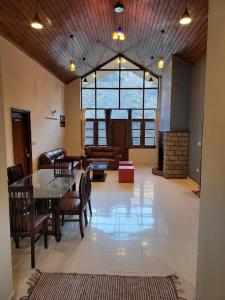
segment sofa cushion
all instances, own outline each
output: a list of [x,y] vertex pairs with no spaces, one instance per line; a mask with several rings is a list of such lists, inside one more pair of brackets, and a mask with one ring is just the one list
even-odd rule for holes
[[91,152],[91,157],[95,157],[99,158],[103,157],[104,158],[112,158],[114,157],[113,152],[93,152],[95,151]]

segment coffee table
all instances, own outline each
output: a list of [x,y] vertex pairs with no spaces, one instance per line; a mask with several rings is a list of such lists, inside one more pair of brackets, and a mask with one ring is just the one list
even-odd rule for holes
[[94,162],[90,164],[89,164],[88,168],[92,171],[92,176],[91,181],[96,182],[104,182],[106,178],[107,174],[105,173],[105,169],[106,171],[108,167],[108,163],[107,162],[103,163],[98,162]]

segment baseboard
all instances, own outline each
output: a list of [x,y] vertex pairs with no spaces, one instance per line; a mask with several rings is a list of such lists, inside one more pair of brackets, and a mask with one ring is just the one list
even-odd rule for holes
[[196,185],[199,189],[200,187],[199,183],[194,180],[190,177],[188,176],[187,178],[195,185]]
[[13,291],[9,297],[8,300],[15,300],[15,292]]

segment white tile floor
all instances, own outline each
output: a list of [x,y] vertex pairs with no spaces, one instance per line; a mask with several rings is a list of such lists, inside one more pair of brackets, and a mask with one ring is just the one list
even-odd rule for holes
[[[136,167],[135,184],[119,184],[117,181],[118,171],[108,171],[108,175],[105,183],[94,183],[92,196],[93,216],[85,230],[85,238],[81,240],[77,223],[66,223],[63,229],[63,237],[61,243],[56,243],[53,237],[49,237],[49,247],[47,251],[43,247],[43,241],[38,242],[36,248],[36,268],[46,271],[83,272],[113,274],[140,275],[163,275],[177,273],[180,277],[188,299],[194,298],[196,272],[199,199],[192,193],[192,189],[197,187],[189,180],[168,180],[151,174],[151,169],[146,167]],[[25,283],[27,279],[33,271],[30,268],[30,250],[28,241],[23,240],[20,249],[13,248],[12,254],[13,260],[14,282],[17,297],[26,294],[27,287]]]

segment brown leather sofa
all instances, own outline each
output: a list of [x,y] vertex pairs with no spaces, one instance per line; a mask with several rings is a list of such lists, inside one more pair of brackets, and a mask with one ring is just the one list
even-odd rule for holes
[[85,170],[91,162],[109,162],[108,169],[114,170],[118,169],[120,158],[121,160],[120,148],[115,146],[85,146],[85,155],[82,156],[82,165]]
[[63,148],[58,148],[42,153],[39,158],[39,169],[49,169],[54,168],[54,160],[57,159],[63,158],[64,159],[68,159],[68,161],[72,161],[76,169],[81,167],[81,160],[80,156],[68,156],[65,149]]

